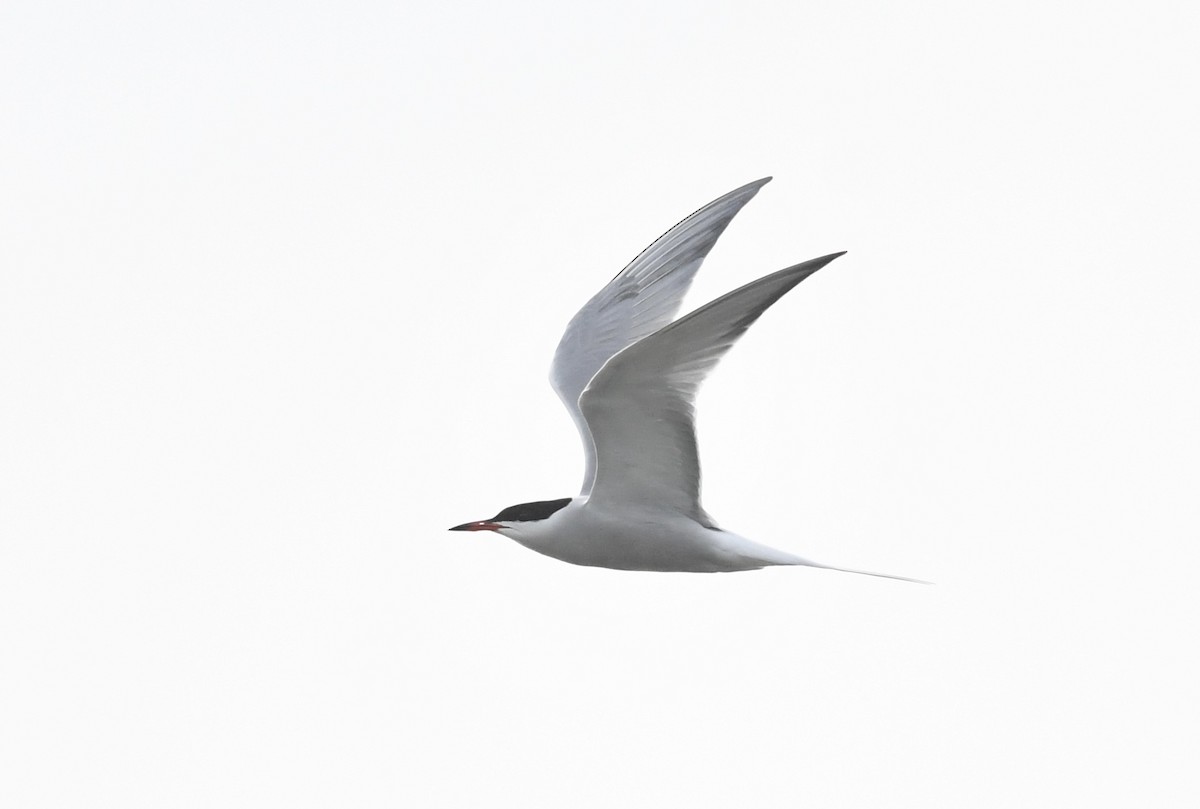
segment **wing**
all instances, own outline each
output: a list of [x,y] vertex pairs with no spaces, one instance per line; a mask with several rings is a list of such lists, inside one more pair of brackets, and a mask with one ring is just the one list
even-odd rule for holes
[[656,331],[671,321],[702,262],[732,219],[771,177],[738,188],[701,208],[652,243],[590,300],[571,320],[557,348],[551,369],[551,383],[573,418],[583,441],[587,461],[582,493],[586,494],[591,490],[595,466],[592,440],[579,405],[579,398],[587,384],[608,359],[631,344]]
[[835,253],[771,274],[723,296],[625,349],[605,364],[588,385],[579,402],[595,444],[596,472],[589,503],[619,508],[638,502],[678,512],[711,526],[699,503],[700,473],[694,425],[694,397],[707,374],[762,313],[796,285],[843,253]]

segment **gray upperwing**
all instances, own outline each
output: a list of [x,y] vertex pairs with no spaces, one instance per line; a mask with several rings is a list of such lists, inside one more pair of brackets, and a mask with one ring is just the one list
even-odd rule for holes
[[590,492],[595,473],[595,456],[591,437],[579,406],[579,397],[591,379],[612,356],[669,323],[676,314],[697,270],[731,220],[771,177],[745,185],[711,202],[676,225],[651,244],[582,307],[569,323],[557,348],[551,368],[551,383],[575,421],[585,447],[586,468],[582,494]]
[[707,374],[762,313],[796,285],[843,253],[835,253],[776,272],[723,296],[625,349],[606,363],[585,389],[580,404],[595,443],[595,477],[589,503],[625,508],[641,503],[660,509],[674,510],[709,525],[700,503],[700,471],[694,425],[694,397]]

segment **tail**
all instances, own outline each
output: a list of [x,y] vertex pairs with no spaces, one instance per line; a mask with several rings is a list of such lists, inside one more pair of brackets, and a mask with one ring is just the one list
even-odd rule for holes
[[723,537],[726,550],[749,564],[742,569],[757,569],[769,566],[803,566],[923,584],[932,584],[932,582],[913,578],[831,566],[812,561],[782,550],[750,540],[722,529],[717,529]]
[[784,564],[803,566],[869,576],[929,585],[933,584],[933,582],[919,579],[875,572],[860,570],[843,568],[827,565],[792,556],[790,561]]

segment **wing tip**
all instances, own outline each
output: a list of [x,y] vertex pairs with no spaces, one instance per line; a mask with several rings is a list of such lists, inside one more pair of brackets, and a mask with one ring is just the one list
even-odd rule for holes
[[801,280],[818,271],[836,259],[846,254],[849,251],[839,251],[802,262],[791,266],[777,272],[774,274],[778,276],[789,275],[799,275]]
[[753,198],[761,188],[773,179],[770,175],[740,186],[718,198],[704,208],[716,207],[721,203],[734,199],[745,198],[743,204]]

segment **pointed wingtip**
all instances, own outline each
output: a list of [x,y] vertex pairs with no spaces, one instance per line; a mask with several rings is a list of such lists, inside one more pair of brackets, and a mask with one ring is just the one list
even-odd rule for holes
[[804,262],[804,264],[818,264],[822,267],[842,256],[846,255],[849,251],[843,250],[813,259],[808,262]]
[[840,251],[799,263],[772,274],[777,277],[788,276],[798,276],[797,282],[813,274],[849,251]]
[[748,199],[753,197],[763,186],[773,179],[769,176],[745,184],[729,192],[721,197],[718,201],[726,199],[744,196]]

